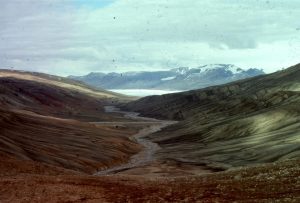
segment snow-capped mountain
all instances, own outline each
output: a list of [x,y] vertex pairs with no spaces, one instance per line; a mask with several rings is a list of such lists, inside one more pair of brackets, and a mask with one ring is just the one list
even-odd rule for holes
[[259,75],[265,74],[262,69],[251,68],[246,70],[231,64],[210,64],[194,68],[182,67],[169,70],[170,71],[161,71],[149,72],[143,71],[139,72],[111,73],[106,74],[102,73],[95,73],[93,72],[85,76],[68,76],[71,78],[85,82],[93,86],[109,89],[151,89],[174,90],[186,90],[202,88],[209,86],[221,84]]
[[241,68],[231,64],[208,64],[210,65],[206,65],[198,67],[198,69],[205,71],[217,70],[218,69],[223,69],[227,71],[229,71],[234,74],[237,74],[243,72],[243,68],[242,70]]

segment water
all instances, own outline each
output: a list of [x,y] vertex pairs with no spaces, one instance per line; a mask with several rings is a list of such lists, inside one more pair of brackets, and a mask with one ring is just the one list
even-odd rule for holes
[[[138,153],[132,156],[128,162],[123,164],[102,170],[95,173],[94,175],[98,175],[98,176],[111,174],[116,173],[119,171],[125,170],[137,167],[142,166],[152,161],[154,153],[160,149],[159,145],[155,143],[148,139],[145,139],[145,137],[153,133],[157,132],[170,125],[177,123],[176,121],[167,121],[150,118],[144,117],[139,116],[139,113],[133,112],[121,111],[120,109],[113,106],[106,106],[104,110],[108,113],[116,112],[121,113],[125,116],[123,117],[134,119],[138,119],[143,122],[147,121],[151,125],[142,129],[136,134],[131,138],[144,147],[144,149]],[[133,121],[130,123],[142,123],[137,121]],[[103,122],[98,122],[96,123],[100,124]],[[115,122],[111,122],[111,124],[115,124]],[[107,124],[107,122],[104,123]]]
[[132,96],[136,96],[141,97],[153,95],[160,95],[174,93],[181,92],[178,90],[174,91],[168,90],[162,90],[144,89],[111,89],[108,91],[111,91],[127,95]]

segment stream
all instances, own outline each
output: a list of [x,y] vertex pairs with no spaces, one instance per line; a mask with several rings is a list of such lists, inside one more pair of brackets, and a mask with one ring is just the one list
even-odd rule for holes
[[140,130],[137,134],[133,135],[131,139],[133,139],[139,144],[143,146],[143,150],[136,154],[131,157],[128,162],[123,164],[119,165],[103,170],[97,172],[94,174],[99,176],[113,174],[118,172],[145,165],[154,160],[153,155],[160,149],[159,145],[146,138],[149,135],[160,131],[164,128],[171,125],[177,123],[177,121],[171,121],[161,120],[139,116],[139,113],[133,112],[123,111],[118,108],[114,106],[106,106],[104,110],[108,113],[118,113],[123,114],[123,117],[126,118],[133,119],[133,121],[125,122],[95,122],[95,124],[124,124],[128,123],[135,124],[148,124],[148,126]]

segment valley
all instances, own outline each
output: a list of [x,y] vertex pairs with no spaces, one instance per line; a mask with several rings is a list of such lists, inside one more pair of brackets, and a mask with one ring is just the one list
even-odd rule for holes
[[225,170],[236,167],[282,160],[299,157],[300,150],[300,146],[298,142],[299,136],[299,82],[300,66],[297,65],[284,71],[280,71],[266,76],[260,76],[231,83],[225,85],[209,87],[204,89],[190,91],[182,93],[178,93],[159,96],[146,97],[139,100],[128,103],[125,107],[151,117],[181,120],[178,124],[168,127],[164,131],[151,135],[149,138],[158,143],[163,149],[157,154],[163,159],[167,159],[172,158],[179,161],[204,165],[212,169],[219,170]]
[[0,202],[275,202],[300,202],[299,119],[299,90],[300,66],[296,65],[286,70],[217,86],[213,86],[202,89],[142,98],[132,97],[89,86],[83,83],[60,77],[36,73],[4,70],[0,72],[0,156],[2,161],[0,168]]
[[199,1],[173,0],[0,0],[0,203],[300,203],[300,60],[300,0],[244,0],[240,1],[204,0]]
[[138,153],[130,158],[130,159],[127,163],[110,168],[109,169],[96,172],[95,175],[104,175],[111,174],[126,170],[143,166],[154,161],[153,155],[159,150],[159,146],[148,139],[144,139],[144,137],[159,131],[168,126],[177,123],[174,121],[159,120],[150,118],[143,117],[139,117],[137,113],[131,112],[122,111],[114,106],[106,106],[105,108],[107,113],[111,112],[123,114],[123,117],[133,119],[133,121],[125,122],[96,122],[95,125],[111,125],[116,126],[129,125],[133,126],[140,125],[146,126],[136,134],[131,137],[130,138],[137,142],[137,143],[143,147],[143,150]]

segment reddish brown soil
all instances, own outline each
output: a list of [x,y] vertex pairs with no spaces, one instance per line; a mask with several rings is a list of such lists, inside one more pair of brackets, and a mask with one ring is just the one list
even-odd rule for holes
[[58,167],[40,162],[35,161],[18,159],[12,155],[9,155],[1,152],[0,155],[1,162],[0,169],[0,180],[2,177],[9,176],[15,176],[23,174],[28,174],[26,175],[32,174],[37,175],[41,174],[42,175],[64,175],[68,174],[70,175],[79,174],[83,174],[83,173]]
[[81,175],[29,175],[7,176],[2,177],[0,181],[0,196],[1,202],[290,202],[300,202],[300,172],[299,167],[300,161],[295,160],[262,166],[247,168],[201,176],[191,176],[183,178],[147,178],[123,176],[117,176],[97,177]]
[[130,156],[138,152],[141,148],[139,145],[129,140],[129,135],[134,134],[136,130],[120,130],[107,127],[101,127],[86,123],[79,122],[74,120],[67,120],[41,116],[28,112],[9,111],[0,109],[0,151],[24,160],[32,160],[66,168],[92,173],[99,169],[114,165],[128,160]]

